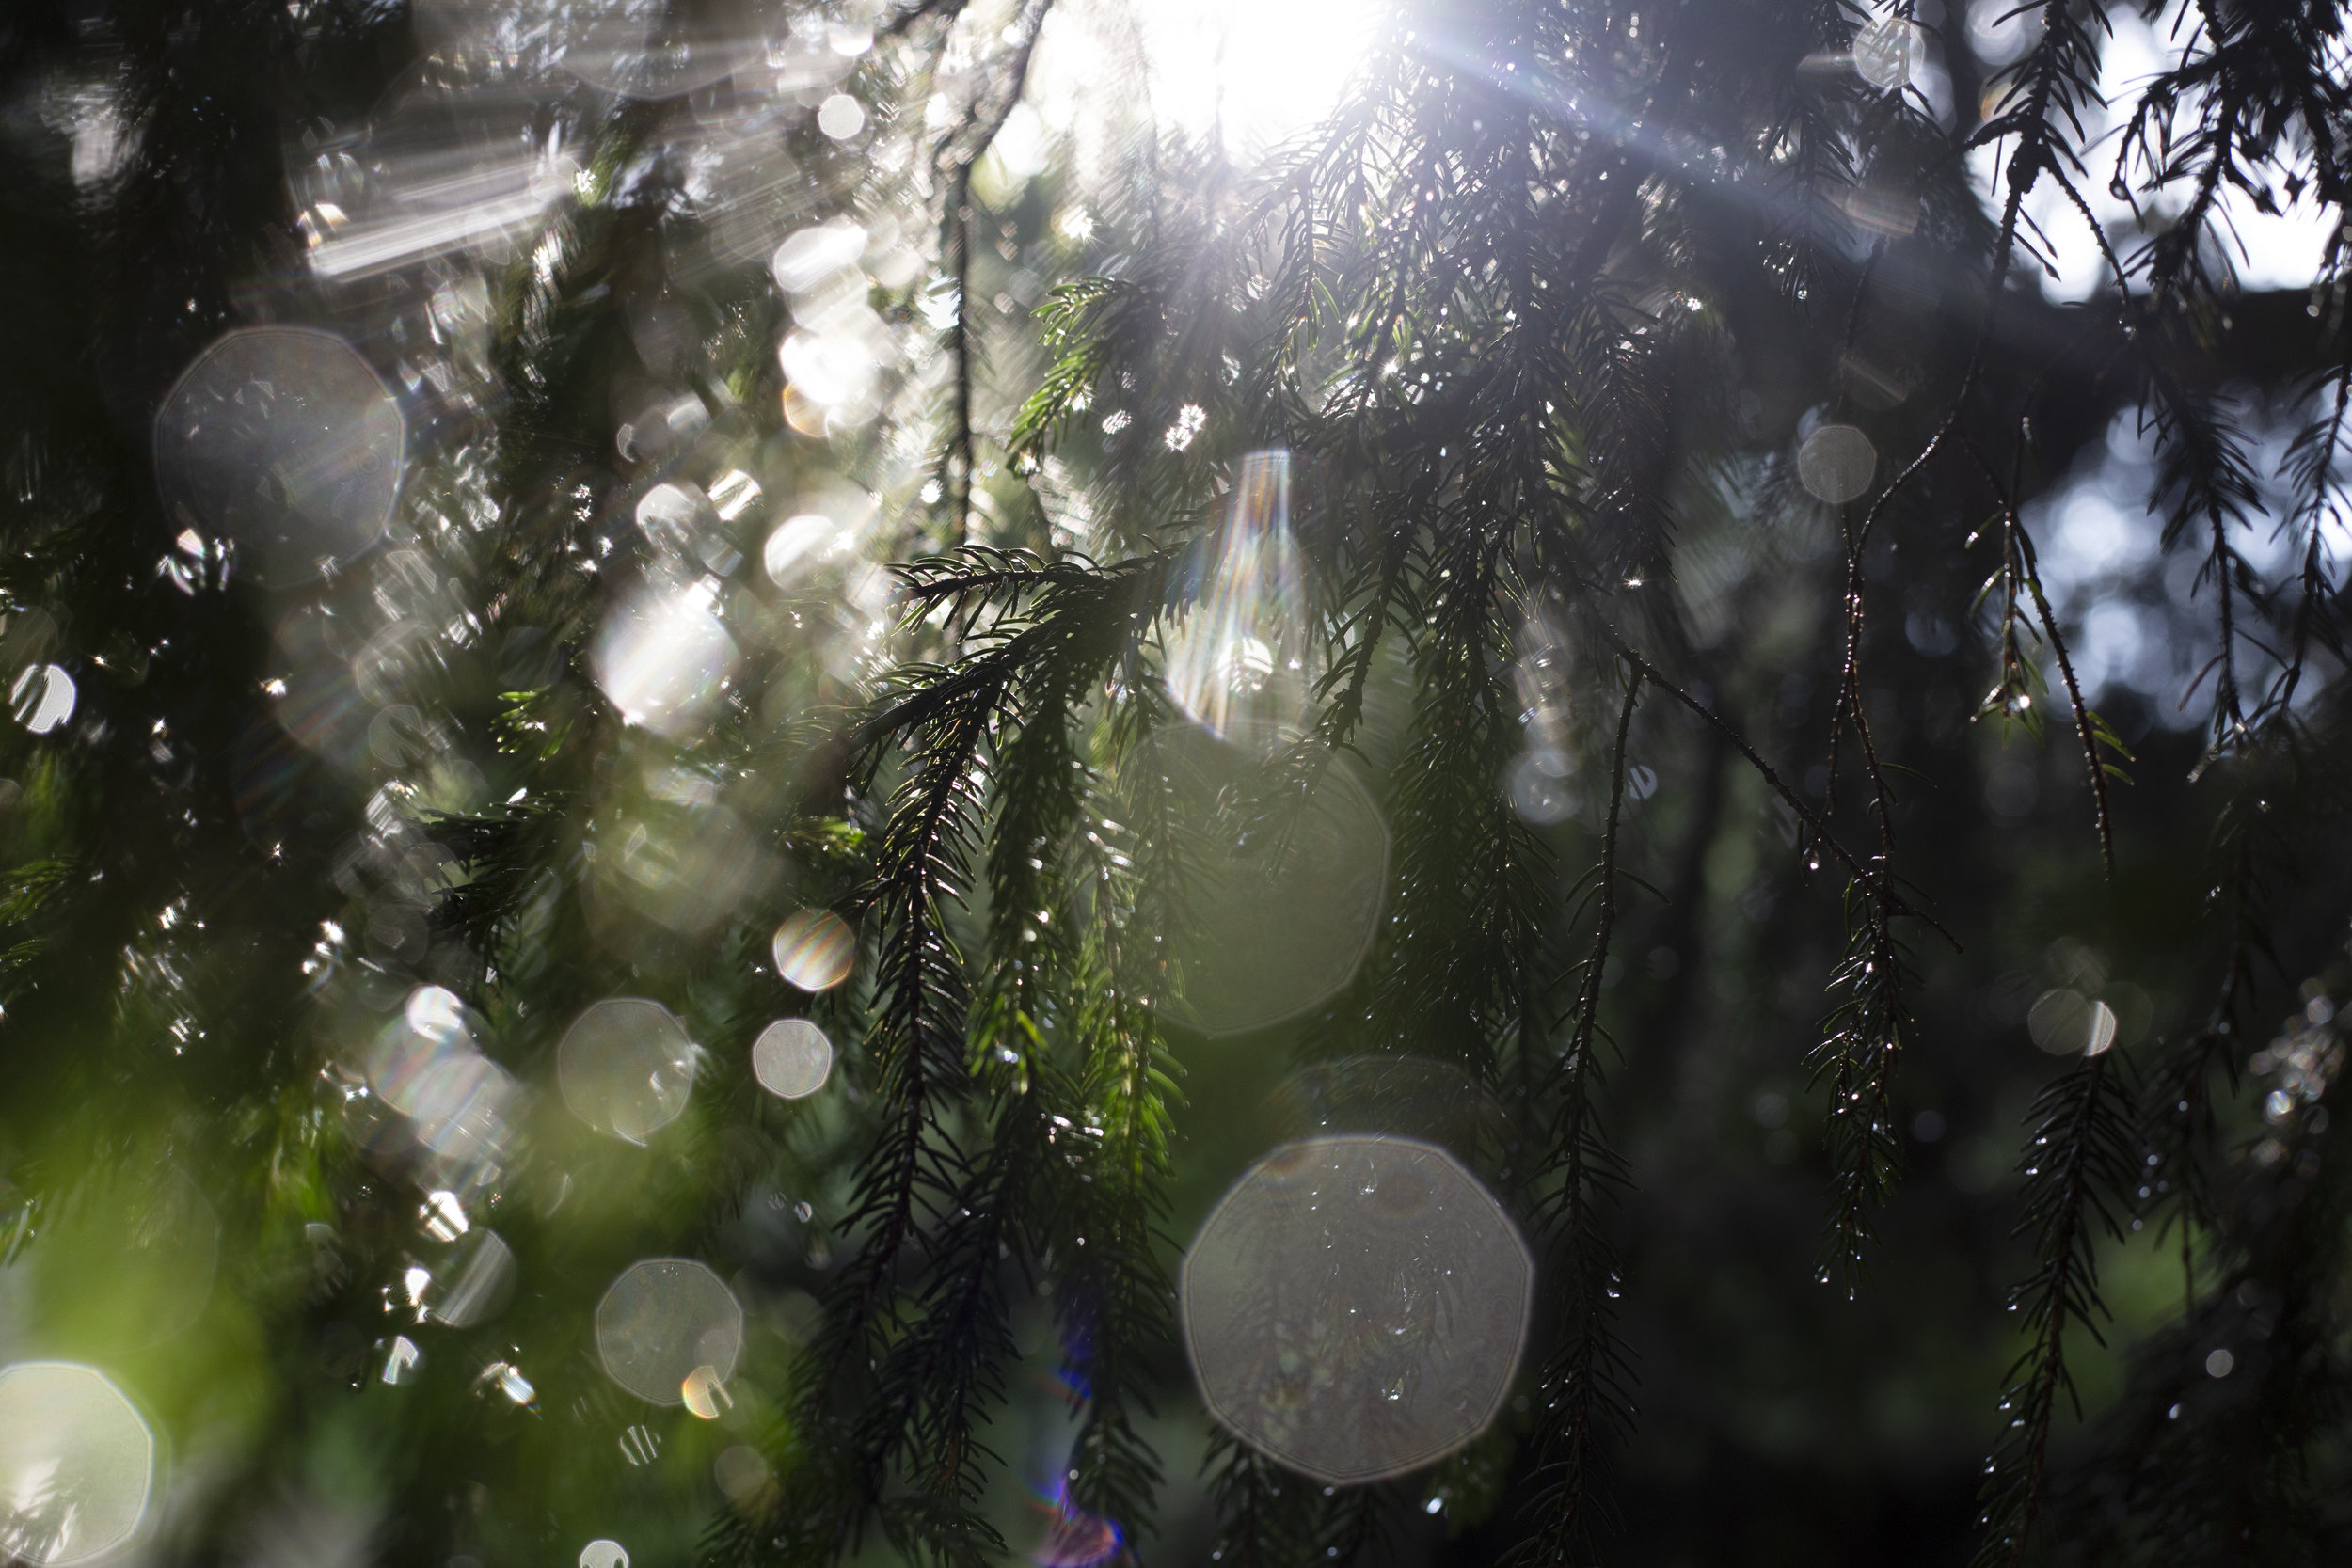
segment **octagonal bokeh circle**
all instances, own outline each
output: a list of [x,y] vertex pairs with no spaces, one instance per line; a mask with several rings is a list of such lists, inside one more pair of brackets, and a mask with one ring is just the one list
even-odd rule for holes
[[583,1010],[560,1039],[557,1052],[557,1083],[566,1104],[584,1124],[640,1146],[684,1112],[691,1094],[695,1067],[694,1048],[683,1025],[664,1006],[644,998],[623,997],[599,1000]]
[[298,586],[346,565],[376,544],[389,521],[399,493],[405,445],[405,421],[395,398],[365,359],[342,339],[312,327],[269,325],[235,328],[215,341],[183,372],[159,407],[153,434],[156,474],[174,525],[235,541],[245,571],[275,586]]
[[1533,1261],[1511,1219],[1473,1175],[1443,1148],[1415,1140],[1368,1134],[1307,1139],[1279,1148],[1246,1173],[1205,1220],[1181,1268],[1182,1333],[1198,1385],[1212,1416],[1243,1440],[1288,1467],[1330,1484],[1368,1483],[1430,1465],[1479,1435],[1502,1407],[1524,1346],[1532,1304]]
[[154,1478],[155,1446],[150,1428],[127,1397],[101,1370],[76,1363],[35,1360],[0,1368],[0,1560],[20,1560],[45,1568],[71,1568],[115,1553],[137,1533],[148,1509]]
[[1390,847],[1386,821],[1343,755],[1297,752],[1286,732],[1270,723],[1236,723],[1222,736],[1198,724],[1170,725],[1157,733],[1138,764],[1158,768],[1185,874],[1181,891],[1184,914],[1167,932],[1168,951],[1183,976],[1182,987],[1159,1004],[1170,1019],[1211,1036],[1232,1036],[1282,1022],[1327,1002],[1352,982],[1375,943],[1387,882]]
[[740,1305],[726,1284],[707,1266],[691,1259],[658,1258],[634,1262],[615,1278],[596,1308],[595,1328],[598,1356],[608,1375],[623,1387],[652,1403],[674,1406],[686,1402],[686,1380],[702,1370],[720,1384],[732,1376],[743,1345],[744,1319]]

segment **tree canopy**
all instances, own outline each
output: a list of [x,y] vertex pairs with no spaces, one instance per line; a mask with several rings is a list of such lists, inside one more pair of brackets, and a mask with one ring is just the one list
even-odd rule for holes
[[24,0],[0,21],[0,1557],[88,1560],[1089,1564],[2328,1561],[2352,1545],[2347,1164],[2330,1132],[2351,971],[2344,885],[2348,43],[2330,2],[1403,0],[1372,20],[1303,1],[1188,14],[1105,0]]

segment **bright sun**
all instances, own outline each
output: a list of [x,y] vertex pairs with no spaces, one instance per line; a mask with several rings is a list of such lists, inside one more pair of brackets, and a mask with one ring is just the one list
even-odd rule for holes
[[1228,150],[1246,157],[1305,129],[1331,110],[1370,47],[1383,8],[1359,0],[1196,0],[1191,5],[1159,0],[1139,7],[1151,66],[1153,106],[1161,121],[1196,136],[1220,130]]

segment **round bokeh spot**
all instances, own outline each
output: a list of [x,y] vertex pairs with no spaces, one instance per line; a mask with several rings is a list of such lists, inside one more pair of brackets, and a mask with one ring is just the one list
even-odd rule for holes
[[1309,1139],[1281,1147],[1247,1172],[1206,1219],[1183,1263],[1180,1287],[1181,1328],[1197,1382],[1212,1416],[1244,1441],[1291,1468],[1331,1485],[1375,1481],[1431,1464],[1476,1437],[1500,1409],[1525,1342],[1532,1297],[1533,1261],[1508,1216],[1474,1177],[1444,1149],[1410,1139],[1347,1135]]
[[512,1297],[517,1270],[512,1251],[496,1232],[482,1228],[471,1233],[441,1270],[424,1303],[433,1319],[455,1328],[475,1327],[496,1316]]
[[368,1077],[378,1097],[405,1115],[415,1115],[424,1079],[444,1058],[473,1055],[477,1050],[470,1013],[455,994],[437,985],[414,989],[400,1012],[380,1029],[368,1059]]
[[615,1279],[596,1307],[595,1324],[598,1355],[608,1375],[628,1391],[656,1404],[676,1406],[686,1402],[689,1380],[703,1372],[702,1384],[723,1383],[733,1372],[742,1345],[744,1318],[739,1303],[720,1277],[703,1263],[686,1259],[661,1258],[635,1262]]
[[696,589],[662,588],[644,592],[616,606],[602,625],[591,654],[591,672],[599,689],[628,722],[671,740],[690,740],[697,735],[740,663],[741,654],[708,596]]
[[389,523],[400,485],[406,439],[399,404],[367,362],[342,339],[313,328],[274,325],[236,328],[214,342],[182,373],[157,411],[153,440],[156,473],[174,524],[234,541],[243,569],[276,586],[294,586],[332,572],[373,547]]
[[815,1094],[829,1079],[834,1058],[833,1046],[821,1028],[807,1019],[798,1018],[771,1022],[755,1039],[751,1053],[755,1076],[765,1090],[784,1100],[800,1100]]
[[855,961],[855,938],[847,923],[829,910],[804,910],[787,918],[778,927],[771,942],[771,954],[779,975],[799,989],[814,993],[839,986],[849,978]]
[[1849,425],[1825,425],[1814,431],[1802,444],[1798,456],[1799,478],[1804,488],[1821,501],[1834,505],[1854,500],[1868,491],[1875,472],[1877,459],[1874,446],[1861,430]]
[[590,1005],[567,1030],[557,1047],[558,1085],[568,1108],[586,1125],[639,1145],[682,1114],[690,1096],[693,1073],[693,1047],[681,1022],[661,1004],[640,998],[611,998]]
[[1900,90],[1909,85],[1927,59],[1926,34],[1921,27],[1896,15],[1879,17],[1859,31],[1851,47],[1855,73],[1871,86],[1883,90]]
[[9,691],[10,712],[32,734],[48,734],[61,727],[72,716],[77,704],[78,689],[69,673],[57,664],[30,666],[18,674]]
[[137,1533],[153,1487],[154,1438],[135,1406],[103,1372],[76,1363],[35,1361],[0,1368],[0,1554],[45,1568],[65,1568],[97,1560],[121,1546]]
[[1182,990],[1162,1005],[1173,1019],[1210,1035],[1232,1035],[1280,1022],[1330,999],[1353,979],[1375,939],[1387,879],[1389,838],[1380,812],[1344,760],[1329,753],[1294,758],[1272,725],[1240,725],[1223,738],[1202,726],[1182,725],[1163,732],[1140,765],[1163,768],[1178,828],[1193,850],[1181,897],[1186,918],[1168,933],[1168,951],[1182,968]]

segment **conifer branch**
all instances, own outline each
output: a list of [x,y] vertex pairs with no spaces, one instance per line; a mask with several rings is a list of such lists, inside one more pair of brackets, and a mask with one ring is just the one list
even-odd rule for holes
[[1629,731],[1645,676],[1638,665],[1629,670],[1611,754],[1611,790],[1595,881],[1596,919],[1566,1050],[1557,1069],[1554,1119],[1540,1181],[1557,1181],[1547,1216],[1565,1275],[1561,1294],[1561,1339],[1537,1382],[1547,1418],[1541,1430],[1536,1495],[1529,1506],[1536,1531],[1514,1557],[1529,1568],[1566,1568],[1587,1548],[1606,1504],[1607,1447],[1626,1434],[1632,1418],[1626,1354],[1613,1330],[1620,1266],[1598,1223],[1598,1207],[1626,1180],[1622,1159],[1599,1137],[1597,1100],[1603,1075],[1597,1053],[1607,1034],[1597,1017],[1617,918],[1616,883]]
[[2025,1160],[2026,1197],[2018,1230],[2034,1240],[2034,1269],[2010,1293],[2010,1310],[2020,1317],[2029,1343],[2012,1366],[2000,1409],[2007,1418],[1991,1458],[1980,1497],[1979,1568],[2014,1568],[2026,1560],[2049,1504],[2048,1449],[2061,1398],[2079,1403],[2066,1355],[2066,1336],[2077,1327],[2104,1344],[2100,1323],[2109,1316],[2099,1283],[2096,1251],[2101,1236],[2121,1240],[2116,1200],[2133,1176],[2136,1143],[2130,1101],[2110,1052],[2087,1056],[2050,1085],[2037,1101]]
[[[945,248],[955,291],[956,313],[948,331],[952,360],[950,425],[935,476],[954,518],[952,543],[962,544],[971,525],[971,493],[977,467],[973,405],[976,371],[976,346],[969,293],[977,215],[973,204],[972,181],[975,169],[994,143],[1024,96],[1041,28],[1055,0],[1026,0],[1007,33],[1012,44],[1010,63],[988,84],[997,99],[993,103],[976,103],[966,121],[942,139],[932,154],[935,166],[945,162],[952,146],[958,152],[948,178],[942,218]],[[953,16],[961,13],[967,0],[951,0],[940,8]],[[918,11],[893,24],[903,26]]]

